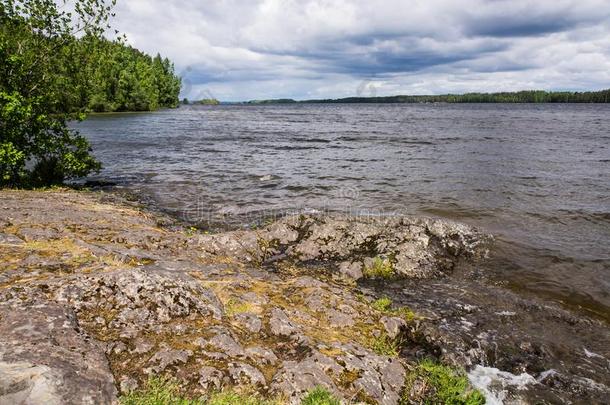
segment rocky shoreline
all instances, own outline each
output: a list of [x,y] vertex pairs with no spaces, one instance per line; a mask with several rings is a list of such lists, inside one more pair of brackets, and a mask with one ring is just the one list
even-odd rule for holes
[[[476,267],[491,247],[491,237],[467,226],[434,219],[296,216],[284,218],[261,229],[208,234],[186,228],[165,216],[152,213],[113,194],[60,190],[52,191],[0,191],[0,403],[118,403],[121,395],[143,388],[151,377],[167,376],[178,383],[181,394],[194,399],[222,389],[248,390],[297,405],[310,390],[320,386],[345,403],[416,403],[439,400],[439,390],[418,373],[420,362],[428,357],[455,370],[470,369],[471,380],[488,394],[488,402],[574,402],[603,403],[609,394],[608,328],[596,321],[576,317],[561,309],[529,301],[484,282]],[[586,342],[586,362],[570,348],[558,354],[561,344],[545,336],[533,336],[522,324],[527,320],[577,339],[579,329],[588,329],[594,336]],[[495,366],[503,369],[494,381],[487,381]],[[503,378],[522,377],[519,381],[498,386]],[[476,392],[465,387],[462,399]],[[562,365],[562,357],[574,362]]]

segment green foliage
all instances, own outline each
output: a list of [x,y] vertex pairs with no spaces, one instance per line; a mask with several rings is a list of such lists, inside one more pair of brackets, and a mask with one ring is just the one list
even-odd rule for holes
[[386,279],[391,278],[395,275],[393,265],[389,259],[383,259],[379,257],[376,257],[373,262],[371,266],[365,268],[363,272],[364,276],[370,278],[382,278]]
[[[261,397],[257,394],[244,394],[229,390],[220,392],[215,392],[198,399],[187,399],[181,396],[179,386],[173,381],[169,379],[158,377],[151,377],[143,388],[129,393],[120,398],[120,405],[280,405],[285,403],[279,399],[266,399]],[[308,392],[306,396],[301,400],[301,405],[340,405],[340,401],[333,396],[329,391],[322,387],[316,387]]]
[[[478,391],[471,387],[465,374],[461,371],[434,362],[429,360],[424,360],[411,372],[407,376],[402,404],[412,403],[461,405],[479,405],[485,403],[485,397]],[[425,392],[414,392],[414,388],[416,383],[425,388]]]
[[97,51],[91,56],[81,55],[89,60],[82,68],[84,75],[83,80],[86,85],[80,96],[80,107],[87,111],[100,112],[133,111],[148,111],[163,107],[177,107],[179,103],[178,95],[180,90],[181,83],[174,73],[174,67],[169,60],[158,55],[153,58],[131,47],[126,46],[119,42],[112,42],[105,40],[94,40],[93,45]]
[[387,334],[383,333],[377,337],[372,338],[369,343],[370,348],[376,353],[383,356],[395,357],[399,355],[401,347],[404,342],[400,337],[390,338]]
[[68,177],[78,177],[98,169],[99,165],[89,154],[90,149],[86,139],[67,128],[66,120],[82,118],[72,112],[70,95],[74,87],[69,74],[73,62],[66,58],[66,50],[72,48],[77,41],[74,35],[79,32],[89,36],[101,36],[111,9],[101,0],[78,0],[73,3],[74,9],[70,11],[51,0],[3,0],[0,9],[0,136],[3,152],[0,156],[1,177],[0,186],[34,185],[41,186],[57,183]]
[[191,400],[180,396],[179,387],[173,380],[157,377],[151,377],[143,389],[131,392],[121,397],[120,400],[120,405],[279,405],[282,403],[278,400],[270,400],[264,399],[255,394],[242,394],[232,391],[227,391],[211,393],[207,398],[202,398]]
[[381,312],[387,312],[391,310],[392,302],[392,300],[388,297],[382,297],[372,303],[371,306],[375,309]]
[[16,149],[14,145],[10,142],[0,143],[0,182],[5,183],[11,183],[20,176],[20,172],[25,163],[25,156],[23,152]]
[[251,395],[240,394],[231,391],[221,392],[222,393],[213,394],[210,399],[206,403],[205,401],[206,405],[280,405],[284,403],[277,400],[271,400],[263,399],[258,396],[253,394]]
[[309,391],[307,395],[301,400],[301,405],[340,405],[340,401],[333,396],[328,390],[323,387],[319,386]]
[[[383,334],[370,340],[369,346],[378,354],[389,356],[397,356],[400,352],[401,347],[404,345],[404,338],[400,336],[392,339],[387,334]],[[371,307],[381,313],[402,318],[407,322],[412,322],[417,317],[413,311],[406,307],[392,308],[393,302],[389,297],[381,297],[371,303]]]
[[120,401],[121,405],[192,405],[205,404],[200,400],[189,400],[179,396],[179,388],[177,384],[166,379],[155,377],[151,377],[143,389],[131,392],[121,397]]
[[392,300],[387,297],[382,297],[377,300],[372,302],[371,306],[375,309],[386,314],[400,317],[404,319],[405,321],[410,322],[417,318],[417,316],[412,310],[407,307],[392,308]]
[[216,99],[203,99],[196,102],[195,103],[195,104],[206,105],[218,105],[221,103]]
[[172,64],[166,59],[152,58],[132,48],[124,46],[120,41],[112,42],[103,38],[103,34],[109,27],[107,23],[115,0],[77,0],[69,2],[57,2],[53,0],[0,0],[0,186],[44,186],[61,183],[65,179],[83,176],[100,168],[99,164],[90,154],[90,147],[86,139],[67,127],[68,121],[84,119],[83,113],[91,110],[102,111],[145,110],[177,105],[180,80],[174,76]]

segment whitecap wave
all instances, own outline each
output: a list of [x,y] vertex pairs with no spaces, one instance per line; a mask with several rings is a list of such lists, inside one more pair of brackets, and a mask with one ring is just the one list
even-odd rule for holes
[[[478,365],[468,373],[468,378],[473,386],[481,391],[486,396],[486,404],[491,405],[503,405],[507,403],[508,389],[517,390],[522,390],[526,389],[528,385],[538,384],[538,382],[534,377],[527,373],[523,373],[519,375],[493,368]],[[512,401],[509,403],[519,403],[519,401]]]

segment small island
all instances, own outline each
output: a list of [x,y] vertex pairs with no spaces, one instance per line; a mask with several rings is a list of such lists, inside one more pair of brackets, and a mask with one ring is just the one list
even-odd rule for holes
[[200,100],[192,102],[192,104],[197,105],[220,105],[220,101],[216,99],[204,99]]

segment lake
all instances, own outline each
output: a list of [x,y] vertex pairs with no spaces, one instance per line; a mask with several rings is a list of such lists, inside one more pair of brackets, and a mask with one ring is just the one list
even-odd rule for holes
[[114,182],[159,208],[206,229],[227,229],[261,224],[278,215],[297,212],[344,212],[369,215],[422,215],[447,218],[471,224],[495,235],[498,240],[484,269],[491,281],[528,295],[554,301],[579,312],[610,321],[610,105],[538,104],[300,104],[256,106],[190,106],[150,113],[91,115],[86,121],[75,125],[90,141],[104,168],[97,179]]

